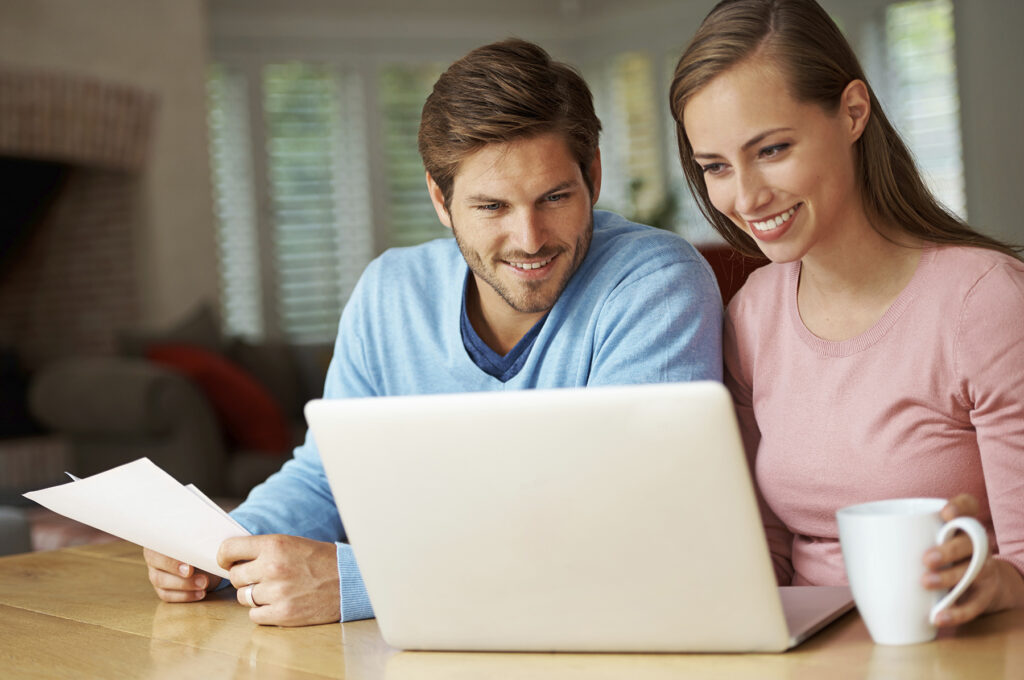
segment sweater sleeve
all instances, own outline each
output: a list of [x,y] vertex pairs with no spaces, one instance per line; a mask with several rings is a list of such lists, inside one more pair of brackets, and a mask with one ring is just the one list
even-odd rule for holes
[[[295,449],[293,458],[285,463],[281,470],[253,489],[246,500],[230,514],[253,534],[280,533],[336,543],[340,589],[339,609],[342,621],[369,618],[374,616],[364,584],[350,545],[345,542],[347,537],[316,445],[308,430],[304,443]],[[373,396],[366,370],[362,348],[360,289],[364,287],[361,281],[342,315],[332,360],[328,370],[324,391],[324,398],[335,398]]]
[[1002,264],[994,267],[978,280],[967,296],[960,315],[954,350],[961,388],[960,393],[976,431],[987,495],[997,544],[993,551],[997,557],[1011,563],[1024,575],[1024,272],[1019,265]]
[[754,350],[750,343],[746,343],[737,330],[737,322],[733,319],[739,312],[735,297],[725,321],[723,348],[725,372],[724,381],[732,396],[758,504],[777,581],[781,585],[791,585],[794,573],[792,558],[793,535],[767,504],[756,481],[756,458],[761,436],[760,430],[756,420],[753,402],[752,355]]
[[721,345],[722,303],[714,278],[706,264],[695,258],[665,265],[620,285],[603,305],[597,331],[597,343],[590,367],[588,385],[635,384],[701,380],[722,381]]

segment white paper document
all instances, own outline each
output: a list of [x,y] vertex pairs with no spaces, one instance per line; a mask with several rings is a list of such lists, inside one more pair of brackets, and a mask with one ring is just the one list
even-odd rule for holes
[[183,486],[146,457],[90,477],[24,494],[28,498],[53,511],[123,539],[164,554],[227,579],[229,573],[216,563],[216,554],[221,542],[229,537],[250,535],[246,530],[193,485]]

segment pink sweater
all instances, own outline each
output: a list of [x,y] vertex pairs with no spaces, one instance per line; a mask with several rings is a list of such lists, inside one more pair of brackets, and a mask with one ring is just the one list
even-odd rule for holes
[[821,340],[802,324],[796,302],[800,263],[772,264],[754,272],[729,306],[725,332],[726,383],[733,393],[748,455],[753,458],[769,543],[780,584],[825,585],[846,583],[834,512],[845,505],[896,497],[948,497],[968,491],[982,503],[978,519],[988,527],[994,552],[1024,573],[1024,263],[994,251],[962,247],[926,248],[912,280],[881,319],[861,336],[838,342]]

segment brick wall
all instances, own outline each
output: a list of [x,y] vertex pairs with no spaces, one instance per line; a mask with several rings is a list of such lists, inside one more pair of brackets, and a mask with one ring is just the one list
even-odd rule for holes
[[60,194],[0,280],[0,343],[15,347],[24,363],[33,368],[50,359],[77,354],[108,354],[114,352],[117,332],[137,323],[139,317],[135,247],[138,219],[139,179],[124,172],[77,167],[70,172]]
[[115,351],[118,332],[137,323],[140,315],[136,236],[141,232],[142,176],[155,109],[155,97],[131,87],[58,74],[0,70],[0,155],[60,161],[71,166],[62,190],[0,276],[0,344],[14,347],[28,367],[36,367],[50,359],[76,354],[107,354]]

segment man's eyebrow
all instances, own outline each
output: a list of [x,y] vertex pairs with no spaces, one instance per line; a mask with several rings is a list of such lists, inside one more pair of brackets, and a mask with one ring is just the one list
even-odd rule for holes
[[[484,194],[474,194],[464,198],[464,202],[484,204],[493,203],[503,203],[507,200]],[[576,187],[580,182],[574,179],[572,180],[567,180],[543,192],[540,196],[543,197],[547,196]]]
[[494,203],[501,203],[505,200],[481,194],[476,194],[465,197],[464,201],[467,203],[481,203],[485,204]]
[[[790,131],[793,129],[785,126],[764,131],[753,137],[742,145],[741,150],[746,151],[750,148],[762,142],[766,137],[779,132]],[[694,152],[694,158],[703,159],[715,159],[723,157],[718,153]]]
[[578,183],[578,181],[574,179],[565,181],[559,184],[547,191],[542,194],[542,196],[547,196],[575,187]]

